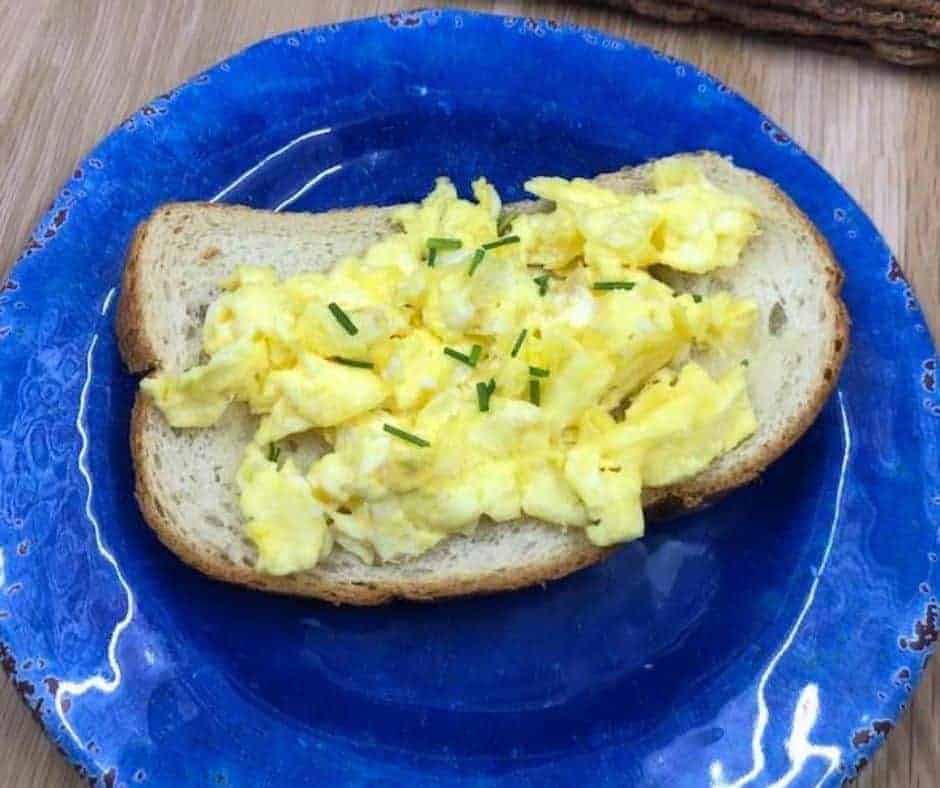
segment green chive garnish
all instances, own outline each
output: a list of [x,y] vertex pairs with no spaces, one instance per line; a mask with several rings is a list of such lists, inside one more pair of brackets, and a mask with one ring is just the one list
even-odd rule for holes
[[533,377],[544,378],[550,376],[550,372],[548,369],[532,366],[529,367],[529,372]]
[[601,281],[593,283],[593,289],[606,291],[613,290],[630,290],[634,288],[635,284],[634,282],[626,281]]
[[478,401],[478,405],[480,412],[487,412],[489,408],[490,399],[495,391],[496,383],[492,377],[488,383],[480,382],[476,383],[476,388]]
[[278,463],[281,452],[281,449],[273,444],[270,444],[268,451],[268,460],[271,462]]
[[459,239],[438,237],[432,237],[427,239],[426,246],[431,250],[456,250],[462,248],[462,243]]
[[348,316],[335,302],[332,302],[327,305],[329,309],[337,321],[349,335],[354,335],[358,333],[358,329]]
[[382,426],[384,431],[392,435],[422,448],[431,446],[430,442],[418,436],[400,429],[387,423]]
[[513,221],[519,216],[519,212],[510,212],[500,217],[497,227],[497,234],[502,237],[512,226]]
[[531,403],[537,406],[540,406],[540,380],[536,377],[534,377],[529,380],[529,399]]
[[487,412],[489,409],[489,403],[490,393],[487,384],[481,381],[476,384],[477,397],[478,401],[478,407],[480,412]]
[[535,283],[539,286],[539,295],[544,296],[547,292],[549,287],[550,275],[546,274],[534,278]]
[[427,239],[426,245],[429,250],[428,261],[429,267],[434,267],[436,260],[438,250],[446,251],[460,249],[463,243],[458,239],[452,238],[432,237]]
[[472,276],[477,268],[483,260],[485,255],[485,249],[479,247],[474,253],[468,273],[468,276]]
[[449,347],[444,347],[444,353],[449,356],[471,367],[475,366],[481,355],[482,351],[482,347],[478,345],[473,345],[470,354],[466,354]]
[[334,355],[330,360],[336,363],[355,368],[370,369],[374,367],[373,362],[351,359]]
[[523,329],[518,336],[513,345],[511,352],[511,357],[516,357],[527,335],[527,329]]
[[497,240],[482,244],[482,249],[489,250],[511,244],[518,243],[521,239],[516,235],[503,237]]
[[749,360],[747,359],[745,359],[741,361],[741,364],[746,367],[749,366]]
[[693,294],[693,301],[696,303],[701,303],[703,299],[702,295],[697,294]]

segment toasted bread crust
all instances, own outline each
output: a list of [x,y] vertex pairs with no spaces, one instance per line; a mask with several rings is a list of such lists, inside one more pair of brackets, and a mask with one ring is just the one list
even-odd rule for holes
[[141,267],[140,253],[145,243],[150,223],[157,216],[156,212],[149,218],[139,224],[135,231],[128,249],[127,260],[122,279],[121,292],[116,318],[116,330],[121,356],[129,370],[134,373],[142,373],[151,370],[156,364],[157,355],[147,334],[142,316],[142,301],[144,297],[140,274]]
[[[342,582],[322,577],[315,571],[275,577],[235,563],[184,536],[174,525],[161,505],[157,485],[151,475],[144,435],[148,419],[161,418],[150,401],[138,394],[133,411],[130,441],[135,470],[136,494],[144,517],[161,541],[186,563],[212,578],[270,592],[318,598],[338,603],[376,605],[397,598],[419,600],[511,590],[555,579],[605,559],[616,548],[600,549],[584,539],[561,559],[524,563],[511,572],[492,571],[459,578],[426,576],[374,583]],[[762,178],[796,223],[808,230],[826,261],[826,306],[835,321],[835,333],[828,348],[825,372],[807,398],[806,405],[790,419],[786,429],[761,447],[745,465],[711,478],[696,478],[668,487],[644,490],[644,507],[648,520],[662,519],[698,509],[751,481],[795,443],[813,423],[834,388],[848,349],[850,322],[840,294],[844,276],[825,240],[817,229],[776,185]],[[140,253],[147,236],[149,222],[173,206],[165,206],[138,227],[129,249],[117,318],[117,330],[121,354],[131,372],[144,372],[156,368],[158,357],[142,319],[145,294],[141,279]],[[238,206],[205,205],[219,211],[251,210]]]

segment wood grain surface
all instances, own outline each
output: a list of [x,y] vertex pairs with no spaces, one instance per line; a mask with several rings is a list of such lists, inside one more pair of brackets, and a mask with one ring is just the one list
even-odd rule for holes
[[[79,159],[100,137],[141,104],[217,60],[262,37],[287,29],[394,10],[401,2],[274,0],[4,0],[0,5],[0,195],[0,273],[15,259],[29,232]],[[596,27],[641,40],[705,67],[765,110],[847,187],[873,218],[897,253],[925,310],[936,339],[940,317],[940,74],[900,69],[873,61],[858,61],[734,33],[672,28],[630,18],[617,12],[560,3],[482,2],[462,3],[478,9],[546,16]],[[858,781],[867,788],[933,788],[940,780],[940,659],[932,664],[901,722]],[[78,777],[44,737],[7,680],[0,682],[0,787],[79,786]]]

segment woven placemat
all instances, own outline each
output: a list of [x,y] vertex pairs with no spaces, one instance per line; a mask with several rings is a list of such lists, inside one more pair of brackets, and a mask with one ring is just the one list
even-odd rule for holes
[[682,24],[712,24],[742,28],[803,41],[831,50],[858,55],[873,55],[900,65],[928,67],[940,65],[940,0],[866,0],[859,2],[844,0],[589,0],[660,20]]

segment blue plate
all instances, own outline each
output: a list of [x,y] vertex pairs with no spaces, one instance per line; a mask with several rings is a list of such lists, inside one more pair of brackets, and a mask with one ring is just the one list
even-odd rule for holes
[[[73,762],[104,784],[205,785],[631,785],[833,785],[853,774],[891,727],[937,640],[936,559],[940,497],[934,350],[915,300],[882,238],[851,198],[777,126],[711,76],[671,57],[597,32],[548,22],[451,11],[424,11],[301,31],[260,43],[149,103],[112,133],[79,165],[37,228],[0,296],[0,614],[4,665],[35,714]],[[845,295],[854,321],[852,347],[837,391],[808,435],[755,484],[706,512],[662,526],[606,563],[545,587],[489,598],[361,610],[279,598],[211,582],[187,568],[159,544],[138,514],[132,492],[127,421],[137,382],[123,371],[114,338],[113,305],[133,225],[165,201],[213,198],[263,207],[309,210],[416,199],[444,172],[465,188],[471,176],[485,174],[512,200],[531,174],[590,175],[662,155],[703,148],[717,150],[777,181],[817,224],[847,271]]]

